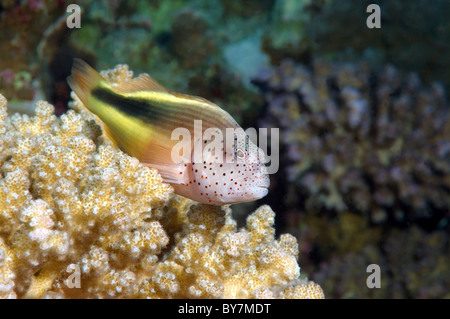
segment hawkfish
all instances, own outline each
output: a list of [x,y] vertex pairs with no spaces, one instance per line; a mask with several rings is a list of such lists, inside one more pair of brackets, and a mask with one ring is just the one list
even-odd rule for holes
[[[158,170],[164,182],[169,183],[177,194],[205,204],[221,205],[252,201],[262,198],[268,193],[269,179],[264,160],[265,154],[248,136],[230,114],[215,104],[203,98],[169,91],[145,73],[137,77],[114,86],[110,84],[95,70],[82,60],[75,58],[71,74],[68,78],[68,83],[73,91],[90,112],[94,113],[103,123],[105,135],[124,152],[136,158],[143,164]],[[178,136],[174,132],[185,133]]]

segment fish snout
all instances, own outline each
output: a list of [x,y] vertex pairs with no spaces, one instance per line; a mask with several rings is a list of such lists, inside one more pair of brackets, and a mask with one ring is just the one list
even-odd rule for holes
[[270,179],[268,174],[261,174],[259,179],[257,179],[256,187],[263,188],[268,189],[270,185]]

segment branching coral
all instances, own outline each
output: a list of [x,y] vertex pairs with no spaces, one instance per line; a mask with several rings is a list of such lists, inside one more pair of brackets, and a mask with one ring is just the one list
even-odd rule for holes
[[[170,187],[162,183],[157,172],[141,166],[136,159],[129,157],[107,144],[97,145],[89,136],[89,127],[79,114],[71,111],[57,119],[52,113],[54,108],[46,102],[38,102],[36,106],[36,116],[32,118],[16,114],[11,117],[2,119],[3,132],[1,140],[2,147],[0,191],[0,233],[7,247],[7,254],[13,257],[12,265],[16,280],[14,290],[18,296],[40,296],[41,290],[41,280],[34,277],[37,272],[55,278],[60,268],[66,266],[81,256],[84,251],[104,233],[114,234],[120,231],[126,232],[136,227],[139,215],[152,214],[152,207],[162,206],[170,195]],[[162,239],[152,237],[147,244],[159,244]],[[2,112],[6,112],[6,100],[2,97]]]
[[364,64],[315,62],[311,68],[286,59],[280,66],[263,73],[254,81],[264,89],[268,108],[267,123],[281,128],[282,140],[286,148],[286,157],[290,164],[288,175],[305,197],[308,211],[323,209],[336,212],[349,210],[363,212],[374,222],[396,221],[402,222],[428,218],[436,223],[450,208],[450,121],[444,89],[436,82],[429,88],[424,88],[416,74],[403,77],[392,65],[373,72]]
[[[274,212],[267,206],[263,206],[248,217],[246,228],[238,230],[229,208],[205,206],[174,195],[170,186],[163,183],[157,171],[141,165],[137,160],[123,153],[101,136],[101,129],[95,122],[95,118],[84,110],[79,100],[72,104],[80,111],[71,110],[59,118],[53,115],[53,107],[45,102],[37,102],[35,117],[16,114],[8,118],[6,114],[6,99],[0,94],[0,297],[5,298],[146,298],[259,298],[322,298],[323,293],[319,285],[299,279],[298,248],[295,238],[286,234],[274,239]],[[103,74],[111,81],[126,81],[132,75],[124,65]]]

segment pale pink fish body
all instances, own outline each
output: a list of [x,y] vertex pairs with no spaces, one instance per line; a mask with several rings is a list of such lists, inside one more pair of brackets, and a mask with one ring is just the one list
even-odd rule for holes
[[171,184],[173,185],[177,193],[185,196],[200,202],[215,205],[221,205],[252,201],[259,199],[267,195],[270,182],[266,167],[262,161],[266,157],[261,149],[249,140],[240,139],[237,143],[229,147],[224,146],[226,151],[222,150],[221,156],[216,156],[209,152],[205,152],[204,161],[199,163],[194,162],[194,153],[192,155],[190,163],[185,163],[177,167],[175,175],[185,176],[180,183]]

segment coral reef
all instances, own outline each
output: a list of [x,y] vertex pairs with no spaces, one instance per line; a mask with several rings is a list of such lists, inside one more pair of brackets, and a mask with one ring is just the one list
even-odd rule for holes
[[272,61],[272,65],[277,65],[282,59],[287,57],[294,58],[298,60],[308,59],[308,56],[313,52],[310,34],[308,27],[311,23],[312,17],[317,8],[322,8],[324,5],[323,1],[315,1],[277,0],[273,5],[269,19],[270,23],[263,36],[263,48],[270,56]]
[[[445,57],[449,55],[448,39],[450,34],[450,24],[447,18],[450,7],[450,3],[445,0],[436,0],[431,7],[428,2],[421,0],[412,0],[408,2],[382,1],[375,2],[368,0],[357,1],[349,0],[336,1],[316,0],[279,0],[274,3],[267,30],[264,34],[264,49],[271,57],[273,66],[285,58],[293,58],[307,64],[313,56],[326,56],[335,61],[358,61],[362,58],[373,66],[380,66],[390,62],[403,71],[416,71],[427,84],[434,79],[443,82],[448,91],[450,87],[449,60]],[[381,7],[381,28],[368,28],[366,24],[368,6],[375,3]]]
[[0,50],[1,54],[0,65],[0,90],[8,99],[33,100],[39,88],[36,80],[38,76],[39,65],[37,59],[36,49],[41,39],[44,32],[54,20],[65,12],[65,8],[61,1],[43,0],[27,0],[23,1],[7,0],[0,3],[0,43]]
[[294,236],[303,244],[300,247],[300,254],[302,257],[302,269],[305,273],[314,274],[321,263],[327,263],[332,257],[346,255],[352,253],[359,253],[368,246],[379,246],[384,239],[382,226],[368,225],[364,215],[348,212],[340,212],[337,217],[321,216],[317,214],[309,214],[305,212],[291,211],[284,214],[286,221],[285,231]]
[[264,91],[268,111],[263,126],[280,127],[287,168],[286,176],[296,185],[290,192],[299,194],[290,206],[300,206],[305,202],[305,211],[338,212],[350,211],[363,213],[373,223],[403,223],[425,220],[435,226],[442,222],[450,208],[450,123],[449,110],[443,86],[436,82],[429,87],[422,86],[420,78],[412,73],[404,76],[391,65],[373,72],[365,63],[332,63],[317,59],[310,67],[285,59],[280,66],[263,72],[254,81]]
[[353,61],[358,60],[362,57],[372,65],[380,66],[386,63],[391,63],[403,71],[413,71],[418,73],[425,83],[437,80],[443,82],[448,91],[450,87],[450,72],[448,56],[450,48],[447,43],[450,35],[450,24],[447,17],[450,10],[450,2],[445,0],[436,0],[431,7],[428,2],[421,0],[412,0],[407,3],[391,1],[380,1],[382,25],[380,29],[371,29],[366,27],[366,20],[369,15],[366,11],[367,6],[375,2],[368,0],[359,1],[345,0],[342,1],[327,1],[311,2],[317,4],[307,11],[309,20],[305,26],[304,31],[308,38],[307,43],[314,55],[326,55],[340,60]]
[[[359,251],[335,256],[321,265],[312,278],[322,286],[327,296],[333,298],[449,298],[450,276],[450,253],[447,232],[440,230],[425,232],[416,227],[412,227],[404,231],[394,230],[388,234],[386,240],[381,246],[369,245]],[[367,289],[366,280],[369,274],[364,271],[369,264],[376,264],[380,266],[381,274],[381,287],[377,289]]]
[[[276,240],[273,226],[275,213],[267,206],[262,206],[248,217],[246,227],[238,229],[229,209],[199,204],[173,194],[171,187],[163,183],[157,171],[141,165],[137,160],[120,151],[101,135],[101,126],[76,98],[72,105],[78,111],[72,110],[58,118],[53,114],[54,106],[42,101],[37,102],[34,116],[14,114],[8,118],[6,111],[7,100],[0,94],[0,297],[5,298],[324,298],[323,292],[319,285],[300,278],[300,269],[297,263],[299,245],[293,236],[284,233]],[[133,75],[126,66],[122,65],[102,74],[111,82],[125,81]]]

